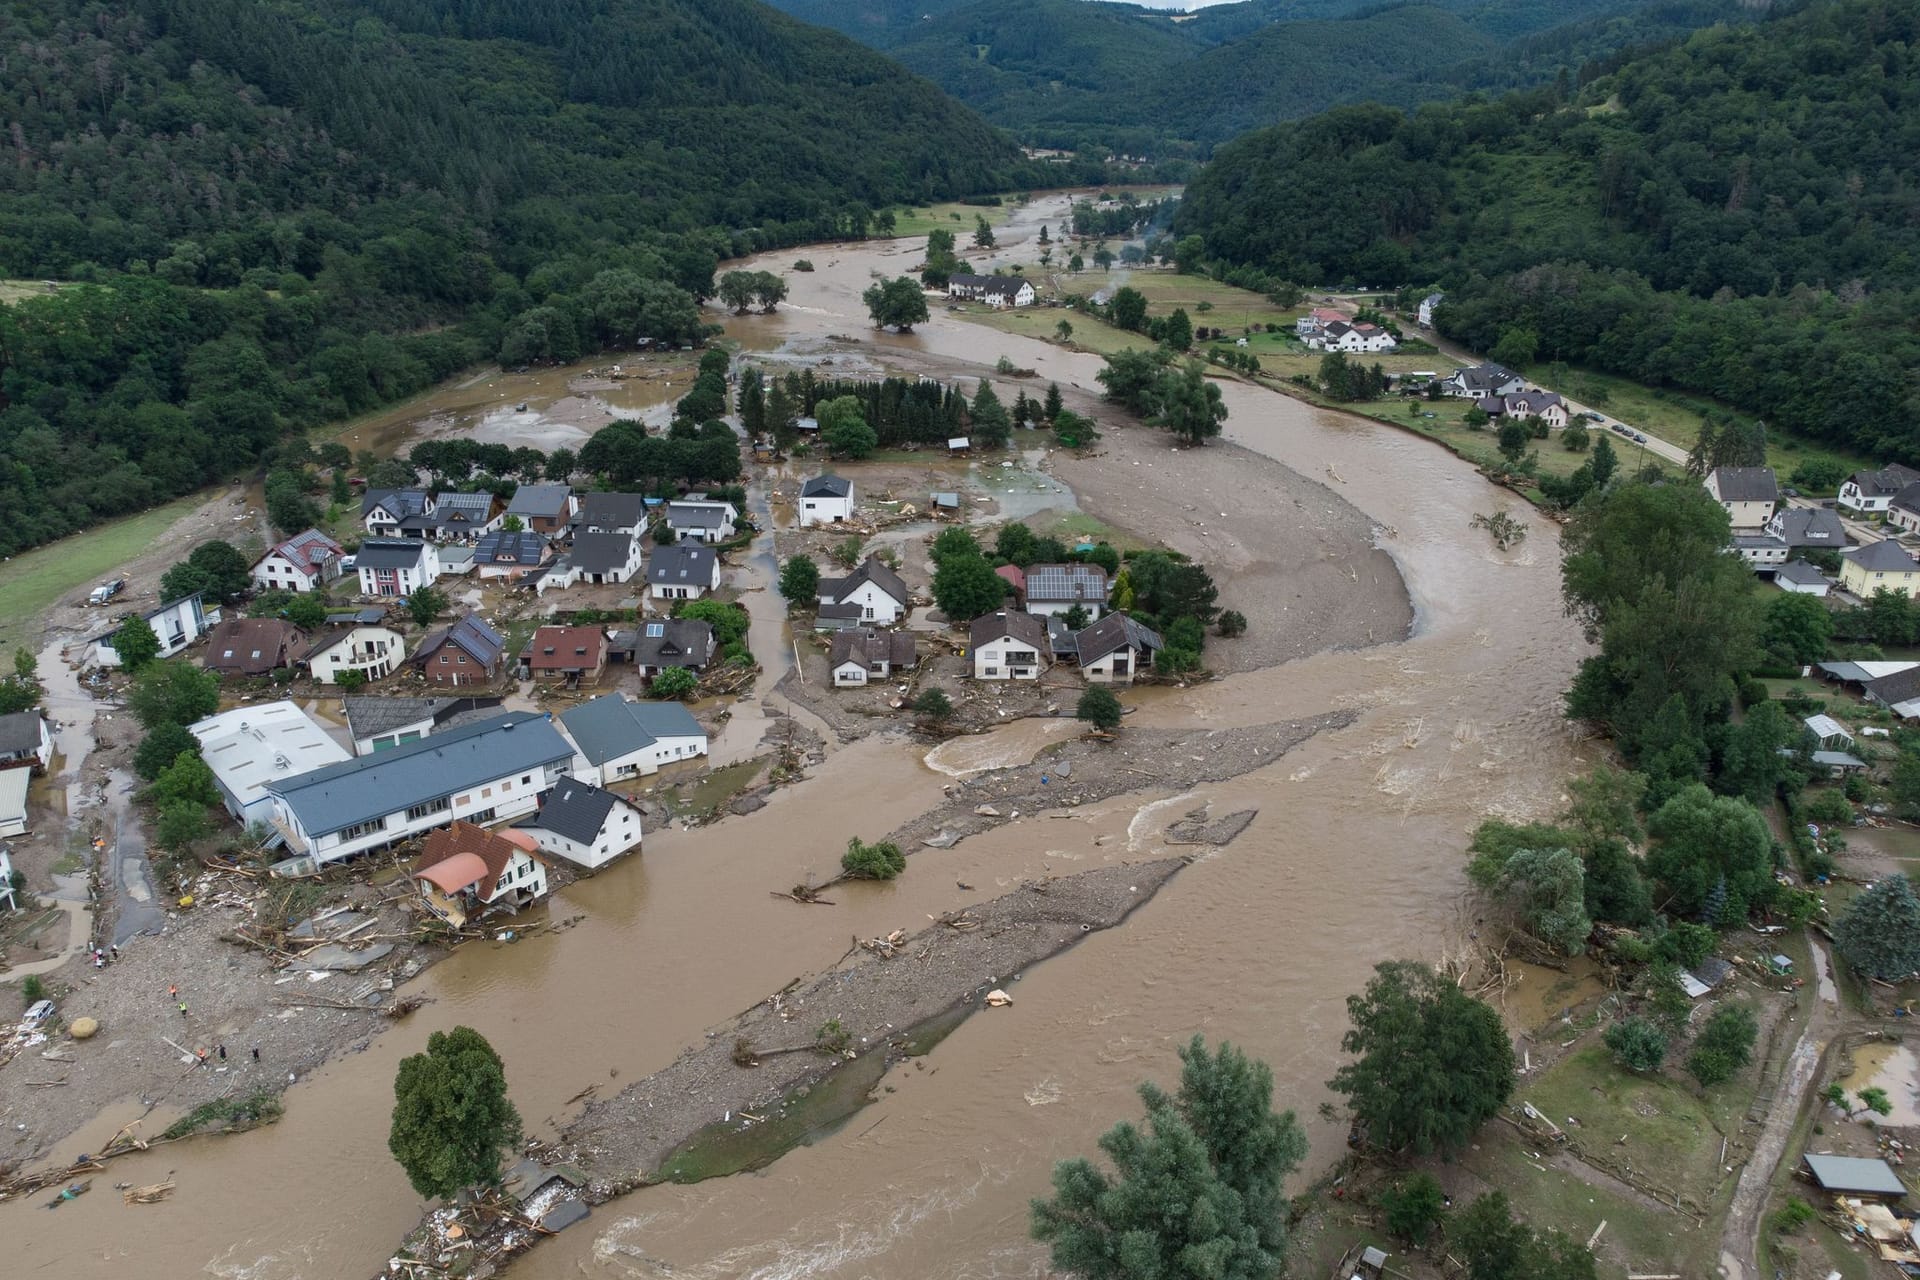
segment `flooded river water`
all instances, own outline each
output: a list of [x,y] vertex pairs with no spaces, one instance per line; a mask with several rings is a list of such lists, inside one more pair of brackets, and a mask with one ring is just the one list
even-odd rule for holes
[[[1013,985],[1014,1005],[974,1016],[926,1058],[893,1070],[875,1103],[837,1136],[789,1154],[761,1173],[642,1192],[611,1204],[513,1267],[519,1277],[972,1277],[1040,1275],[1045,1253],[1026,1240],[1026,1207],[1059,1157],[1085,1152],[1114,1120],[1138,1115],[1134,1084],[1176,1075],[1173,1047],[1195,1033],[1232,1040],[1273,1065],[1279,1102],[1301,1112],[1317,1169],[1339,1154],[1341,1131],[1317,1117],[1345,1023],[1343,1002],[1379,959],[1438,956],[1466,926],[1461,854],[1468,830],[1485,814],[1538,815],[1555,807],[1578,752],[1558,701],[1583,645],[1559,608],[1556,527],[1519,508],[1532,536],[1504,554],[1467,526],[1474,512],[1518,505],[1436,445],[1249,386],[1227,384],[1228,438],[1312,477],[1345,476],[1338,491],[1376,521],[1416,603],[1413,637],[1141,697],[1129,727],[1227,726],[1358,709],[1351,727],[1320,735],[1263,770],[1177,798],[1153,789],[1077,810],[1069,820],[1024,819],[915,861],[895,885],[845,887],[834,909],[796,907],[767,893],[830,869],[849,834],[872,838],[932,807],[954,774],[1030,756],[1051,732],[1027,723],[941,750],[934,769],[900,739],[869,738],[834,752],[810,780],[751,815],[692,832],[649,833],[644,856],[571,888],[552,905],[555,917],[585,914],[577,928],[515,944],[469,946],[416,984],[433,1005],[289,1091],[284,1121],[246,1136],[165,1148],[114,1166],[112,1179],[148,1183],[173,1168],[180,1189],[162,1206],[125,1207],[113,1194],[86,1196],[56,1213],[0,1205],[15,1274],[79,1279],[133,1274],[326,1280],[373,1275],[422,1207],[384,1148],[395,1064],[435,1029],[470,1022],[497,1046],[530,1133],[545,1136],[585,1087],[608,1092],[667,1063],[707,1029],[798,976],[831,966],[854,937],[907,928],[1037,874],[1078,870],[1154,852],[1158,828],[1200,802],[1261,815],[1231,847],[1207,855],[1121,928],[1096,936]],[[1003,352],[1047,378],[1093,391],[1100,360],[939,317],[911,336],[870,338],[858,296],[875,270],[897,275],[917,261],[917,242],[814,249],[817,273],[788,276],[794,296],[779,315],[738,326],[751,347],[855,332],[874,353],[891,346],[988,365]],[[1065,206],[1036,202],[1001,237],[1014,244]],[[1258,511],[1262,493],[1206,495]]]

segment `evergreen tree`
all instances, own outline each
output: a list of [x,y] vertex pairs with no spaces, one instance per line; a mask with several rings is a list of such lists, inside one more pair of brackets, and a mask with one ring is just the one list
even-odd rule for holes
[[1854,898],[1833,928],[1836,950],[1859,973],[1884,980],[1899,980],[1920,970],[1920,905],[1908,876],[1894,873],[1878,880],[1873,886]]
[[1051,424],[1057,420],[1063,408],[1063,398],[1057,382],[1050,382],[1044,401],[1044,416],[1047,422]]
[[982,378],[970,409],[970,435],[977,448],[1001,449],[1007,445],[1011,434],[1011,419],[988,380]]
[[1281,1184],[1306,1152],[1305,1140],[1292,1114],[1271,1111],[1272,1072],[1225,1043],[1212,1055],[1197,1036],[1182,1052],[1181,1088],[1172,1096],[1148,1083],[1139,1090],[1148,1114],[1145,1130],[1124,1122],[1103,1136],[1099,1144],[1115,1168],[1111,1175],[1084,1158],[1062,1161],[1054,1168],[1054,1197],[1032,1201],[1032,1234],[1050,1245],[1053,1268],[1094,1280],[1157,1280],[1164,1277],[1203,1275],[1226,1280],[1258,1280],[1278,1273],[1287,1241]]

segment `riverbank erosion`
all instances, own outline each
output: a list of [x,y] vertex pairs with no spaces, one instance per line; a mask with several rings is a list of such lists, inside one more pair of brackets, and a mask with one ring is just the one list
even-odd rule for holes
[[[1026,969],[1072,947],[1090,934],[1117,927],[1190,862],[1176,857],[1027,882],[1011,893],[941,917],[910,937],[903,930],[851,946],[841,962],[808,983],[798,979],[707,1035],[664,1069],[605,1099],[590,1101],[541,1157],[586,1180],[580,1198],[595,1205],[664,1176],[687,1179],[754,1163],[752,1156],[703,1161],[703,1148],[768,1123],[865,1057],[908,1051],[917,1032],[939,1023],[943,1030],[982,1007],[1018,1008],[1003,987],[1015,987]],[[538,1239],[523,1228],[504,1222],[463,1261],[481,1262],[493,1248],[508,1252]],[[409,1243],[433,1261],[456,1217],[436,1212]],[[860,1104],[857,1096],[821,1121],[831,1126]],[[760,1158],[780,1155],[779,1139],[770,1139]],[[787,1129],[788,1143],[806,1138],[806,1131]],[[456,1238],[470,1238],[476,1224],[467,1221]]]

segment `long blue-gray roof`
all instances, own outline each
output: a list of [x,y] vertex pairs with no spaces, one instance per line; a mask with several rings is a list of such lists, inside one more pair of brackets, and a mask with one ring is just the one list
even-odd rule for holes
[[443,797],[524,770],[570,759],[574,752],[545,715],[526,712],[507,712],[382,752],[331,765],[286,780],[268,789],[290,809],[309,836],[323,835]]
[[645,748],[661,738],[704,736],[704,731],[686,707],[678,702],[629,701],[617,692],[597,698],[561,713],[562,723],[584,757],[597,766]]

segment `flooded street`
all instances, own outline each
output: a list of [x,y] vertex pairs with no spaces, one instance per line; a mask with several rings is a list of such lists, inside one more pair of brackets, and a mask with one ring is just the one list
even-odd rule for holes
[[[1097,935],[1009,986],[1016,1003],[972,1017],[927,1057],[890,1071],[875,1102],[834,1138],[794,1151],[759,1174],[645,1190],[613,1203],[514,1266],[514,1277],[967,1278],[1041,1275],[1045,1253],[1026,1239],[1026,1206],[1058,1158],[1090,1151],[1099,1132],[1140,1112],[1133,1085],[1176,1075],[1173,1047],[1195,1033],[1232,1040],[1273,1065],[1279,1104],[1297,1109],[1311,1139],[1310,1171],[1338,1156],[1343,1132],[1318,1118],[1345,1025],[1344,1001],[1383,958],[1435,958],[1471,924],[1461,861],[1468,830],[1488,813],[1534,817],[1555,809],[1578,750],[1559,698],[1585,646],[1560,609],[1556,527],[1437,446],[1244,384],[1226,383],[1227,439],[1324,482],[1372,519],[1412,594],[1417,622],[1412,639],[1317,655],[1195,687],[1128,694],[1128,729],[1249,725],[1356,709],[1353,725],[1317,736],[1264,769],[1178,796],[1154,788],[1075,809],[1067,819],[1022,818],[944,851],[920,850],[895,884],[841,886],[836,908],[798,907],[767,892],[831,872],[849,834],[872,839],[932,808],[955,775],[1030,759],[1064,728],[1029,720],[934,752],[882,734],[837,750],[798,788],[777,791],[763,810],[701,830],[649,832],[644,854],[559,894],[550,911],[579,925],[511,945],[469,945],[412,986],[434,1003],[289,1091],[281,1123],[243,1136],[164,1148],[114,1165],[113,1179],[147,1183],[174,1169],[180,1188],[164,1206],[126,1207],[113,1194],[87,1196],[50,1215],[23,1204],[0,1206],[18,1273],[72,1279],[140,1274],[319,1280],[375,1275],[422,1207],[385,1149],[394,1066],[433,1030],[469,1022],[494,1042],[530,1135],[548,1136],[584,1088],[607,1093],[666,1064],[724,1018],[840,958],[849,940],[907,928],[1035,877],[1154,855],[1164,826],[1200,803],[1261,815],[1231,847],[1207,853],[1122,927]],[[919,241],[816,248],[780,314],[727,324],[756,351],[853,334],[875,359],[890,351],[991,365],[1002,354],[1060,384],[1095,393],[1101,359],[970,325],[942,314],[911,336],[873,334],[858,298],[875,271],[898,275],[919,261]],[[787,665],[768,549],[755,543],[754,653],[777,676]],[[1254,490],[1197,496],[1311,533],[1316,517]],[[1507,508],[1529,525],[1529,539],[1505,553],[1467,526],[1473,513]],[[1005,246],[1063,218],[1063,199],[1023,209],[1000,235]],[[791,250],[746,265],[784,270]]]

